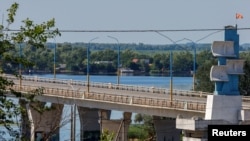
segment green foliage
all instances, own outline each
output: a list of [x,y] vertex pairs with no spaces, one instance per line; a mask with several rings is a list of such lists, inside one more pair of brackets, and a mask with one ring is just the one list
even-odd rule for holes
[[209,92],[213,92],[214,90],[214,82],[210,81],[210,72],[212,65],[216,65],[217,64],[217,60],[213,57],[211,52],[209,51],[202,51],[204,52],[200,52],[200,53],[197,57],[197,62],[199,67],[198,68],[196,72],[196,79],[195,90],[198,91]]
[[169,63],[170,61],[169,54],[167,55],[163,53],[159,54],[155,54],[153,58],[154,58],[153,61],[152,71],[153,70],[159,70],[157,71],[161,72],[165,69],[168,69],[169,71]]
[[250,84],[249,86],[250,82],[250,63],[247,59],[244,64],[244,75],[241,75],[239,80],[240,80],[239,86],[240,94],[246,96],[250,96]]
[[[211,82],[210,77],[210,72],[212,65],[217,65],[217,59],[215,59],[212,55],[210,51],[203,51],[197,56],[197,60],[199,67],[196,73],[196,82],[195,89],[198,91],[209,92],[213,92],[215,88],[214,87],[214,82]],[[250,80],[250,58],[249,56],[250,52],[241,52],[240,54],[240,58],[245,60],[244,67],[244,75],[240,75],[239,80],[239,90],[241,95],[244,95],[249,96],[250,94],[250,84],[249,86]]]
[[210,71],[213,64],[211,61],[207,61],[202,64],[204,65],[199,66],[199,67],[196,73],[196,79],[195,90],[198,91],[209,92],[213,92],[214,90],[214,81],[213,83],[210,79]]
[[[7,11],[8,13],[7,26],[0,25],[0,60],[1,58],[0,67],[0,73],[2,74],[6,73],[6,69],[14,74],[17,74],[15,69],[12,68],[20,66],[25,67],[29,67],[33,64],[31,61],[26,59],[20,54],[17,55],[16,52],[19,52],[24,46],[28,48],[28,47],[33,48],[42,48],[49,38],[53,38],[60,34],[58,29],[51,30],[55,25],[55,20],[53,19],[50,20],[41,24],[36,24],[31,20],[27,18],[27,19],[23,21],[24,25],[20,27],[20,31],[13,33],[8,32],[9,26],[14,23],[15,16],[18,9],[19,5],[18,3],[13,3]],[[20,92],[16,92],[8,87],[14,85],[14,83],[8,80],[1,75],[0,78],[0,123],[7,129],[9,134],[18,140],[20,136],[19,129],[15,130],[10,126],[14,123],[20,126],[19,122],[18,117],[26,111],[11,99],[7,98],[8,92],[9,90],[13,94],[18,97],[24,96]],[[42,94],[42,88],[30,92],[30,94],[25,98],[31,101],[34,100],[34,96],[37,95]],[[19,76],[18,77],[21,77],[21,73]]]
[[38,47],[36,48],[43,47],[44,47],[44,43],[46,43],[48,38],[53,38],[57,35],[60,35],[60,33],[58,29],[57,29],[50,31],[49,29],[54,27],[55,25],[55,19],[52,19],[48,21],[41,24],[34,24],[34,22],[28,18],[27,19],[23,21],[24,25],[25,26],[21,26],[20,31],[14,34],[12,38],[12,40],[16,42],[17,43],[22,43],[26,42],[28,45]]
[[[169,49],[174,49],[174,51],[183,51],[183,49],[188,51],[192,51],[193,53],[193,45],[188,43],[186,44],[178,44],[178,46],[173,47],[173,45],[171,44],[161,45],[145,44],[141,43],[137,44],[133,43],[121,43],[119,44],[121,52],[122,51],[128,50],[132,50],[135,52],[140,54],[141,53],[152,56],[159,53],[168,52],[171,50]],[[110,49],[116,51],[118,50],[118,45],[116,44],[98,43],[82,43],[76,42],[78,43],[72,43],[72,46],[79,47],[86,46],[90,46],[92,51],[96,52],[97,51],[105,50],[106,49]],[[196,44],[196,48],[197,52],[205,50],[209,50],[211,46],[212,45],[208,43],[208,44],[203,43],[201,44]],[[66,43],[64,44],[68,44],[70,43]]]
[[14,17],[16,14],[16,12],[19,6],[19,4],[15,3],[14,2],[8,10],[7,8],[8,15],[8,19],[7,20],[8,24],[12,24],[14,21]]
[[[28,60],[33,60],[33,64],[32,64],[26,69],[30,69],[34,72],[39,71],[52,72],[54,68],[53,67],[54,57],[56,58],[55,62],[58,69],[61,64],[66,65],[66,68],[62,68],[62,72],[86,73],[87,61],[87,53],[86,51],[87,47],[90,47],[90,73],[99,73],[114,74],[117,72],[118,58],[118,54],[117,45],[111,44],[100,44],[94,43],[90,44],[80,43],[59,43],[56,45],[53,43],[46,43],[46,49],[41,48],[37,48],[33,46],[27,47],[22,47],[23,51],[22,57]],[[138,45],[134,44],[119,44],[122,48],[120,52],[120,66],[126,68],[130,68],[140,73],[159,73],[168,75],[169,73],[170,59],[168,46],[147,45],[141,44]],[[189,45],[181,45],[181,50],[177,48],[173,52],[173,75],[191,76],[190,72],[193,68],[193,52]],[[7,70],[11,72],[18,69],[18,64],[16,63],[15,65],[3,67]],[[19,47],[16,47],[15,51],[8,53],[12,55],[19,56]],[[108,61],[112,63],[97,63],[95,62],[103,62]],[[138,59],[138,62],[133,62],[133,59]],[[187,51],[183,51],[183,47],[187,49]],[[145,51],[151,51],[150,54]],[[197,62],[199,61],[197,58]]]
[[[135,130],[134,128],[134,131],[131,129],[132,130],[131,133],[130,132],[131,138],[135,137],[134,132],[135,131],[139,131],[138,132],[137,134],[139,135],[141,134],[140,139],[143,138],[144,138],[144,141],[146,137],[147,139],[152,138],[150,139],[155,138],[156,135],[154,127],[153,120],[152,116],[140,114],[136,114],[135,119],[134,118],[135,123],[141,123],[141,124],[137,126],[140,126],[136,128],[139,130]],[[142,134],[139,132],[143,131],[143,134]],[[141,129],[138,129],[139,128]]]
[[113,141],[113,140],[115,136],[114,132],[110,132],[109,130],[105,129],[104,129],[103,133],[101,135],[100,140],[103,141]]
[[147,139],[148,137],[148,132],[144,129],[146,129],[144,124],[140,124],[134,125],[135,124],[131,125],[130,125],[128,133],[128,138],[131,139],[138,139],[139,141],[143,141]]
[[142,114],[136,114],[135,117],[134,121],[135,123],[139,123],[143,122],[144,119]]
[[244,52],[240,53],[240,58],[241,58],[245,60],[244,67],[244,75],[240,75],[240,77],[239,82],[240,80],[239,86],[240,94],[246,96],[250,96],[250,84],[249,86],[250,82],[250,52],[248,51],[249,52]]

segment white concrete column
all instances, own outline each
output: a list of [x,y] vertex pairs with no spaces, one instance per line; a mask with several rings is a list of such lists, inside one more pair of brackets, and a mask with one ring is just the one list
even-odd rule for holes
[[224,120],[234,124],[238,123],[239,119],[238,120],[238,116],[241,111],[242,101],[242,97],[240,96],[219,95],[208,95],[207,98],[207,103],[206,107],[205,120]]

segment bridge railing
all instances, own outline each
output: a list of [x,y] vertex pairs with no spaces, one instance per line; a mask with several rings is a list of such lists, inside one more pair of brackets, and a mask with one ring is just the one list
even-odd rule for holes
[[[116,84],[108,83],[94,82],[90,82],[90,87],[94,87],[111,89],[122,90],[135,91],[142,92],[146,92],[158,94],[171,94],[170,89],[155,87],[139,86],[138,84],[137,86],[133,85]],[[67,84],[82,86],[86,86],[87,88],[87,82],[85,81],[76,80],[68,79],[61,79],[49,78],[33,76],[22,76],[22,80],[38,82],[54,83],[63,84],[69,85]],[[202,97],[206,98],[208,94],[209,95],[212,95],[212,93],[201,92],[199,91],[181,90],[173,89],[172,94],[177,95],[183,96]],[[6,77],[10,79],[17,80],[18,78],[12,75],[6,75]]]
[[[112,89],[124,90],[137,91],[144,92],[159,93],[163,93],[170,94],[170,92],[168,89],[149,87],[140,86],[124,85],[120,85],[108,83],[90,82],[91,87],[98,87]],[[84,81],[75,81],[67,79],[59,79],[49,78],[25,76],[24,75],[23,80],[29,81],[33,81],[51,83],[55,83],[76,85],[87,86],[87,83]],[[85,91],[73,91],[72,89],[64,90],[56,88],[46,88],[43,93],[46,93],[56,95],[60,95],[68,97],[75,97],[80,98],[85,96],[86,98],[90,95],[85,95],[87,94],[83,92]],[[148,98],[139,97],[135,97],[131,98],[130,96],[130,103],[134,104],[141,103],[148,103],[152,105],[156,103],[159,103],[156,105],[164,105],[168,106],[169,105],[169,101],[160,99],[156,100],[155,98],[153,101]],[[194,91],[173,90],[173,94],[176,95],[205,97],[211,93],[206,93]],[[201,105],[199,104],[189,104],[189,102],[183,102],[182,106],[187,108],[190,109],[190,107],[197,107],[195,106],[193,105]],[[250,103],[250,97],[248,96],[243,96],[242,101],[246,103]],[[107,95],[105,96],[115,97],[115,96],[119,97],[119,95],[101,94],[97,94],[97,97],[101,97],[101,95]],[[17,76],[9,75],[6,78],[14,80],[18,80]],[[29,91],[28,86],[22,86],[23,90],[25,87],[25,91]],[[249,109],[249,105],[243,105],[243,108],[245,108]],[[171,103],[174,104],[171,106],[177,106],[179,104],[175,104]],[[124,96],[121,97],[124,99]],[[182,102],[177,102],[177,103],[181,103]],[[203,106],[198,106],[198,107],[202,107]],[[19,86],[15,86],[16,88]],[[97,99],[96,96],[95,99]],[[200,109],[205,108],[204,107]]]
[[[140,86],[129,85],[119,84],[106,83],[96,82],[90,82],[90,87],[106,88],[110,89],[125,90],[143,92],[148,92],[158,94],[170,94],[170,90],[165,88],[152,87]],[[85,86],[87,87],[87,82],[85,81],[76,80],[68,79],[58,79],[41,77],[33,76],[22,76],[22,79],[27,81],[44,82],[49,83],[68,84],[74,85]],[[205,92],[197,91],[179,90],[173,89],[172,94],[175,95],[185,96],[196,97],[201,97],[206,98],[208,94],[209,95],[213,95],[213,93],[209,93]],[[16,80],[20,79],[19,78],[13,75],[3,75],[9,79]],[[248,96],[243,96],[242,100],[244,101],[242,102],[250,102],[250,97]]]
[[11,87],[13,89],[20,92],[27,93],[39,88],[43,89],[43,94],[46,95],[68,98],[74,99],[80,99],[85,100],[83,99],[93,100],[101,102],[117,103],[131,105],[137,106],[141,106],[145,107],[146,106],[158,108],[170,108],[182,110],[190,110],[200,112],[205,112],[206,104],[207,103],[188,101],[172,100],[171,102],[169,99],[151,98],[135,96],[127,96],[114,94],[100,93],[86,93],[86,91],[80,90],[65,89],[55,88],[48,88],[44,87],[32,86],[22,85],[21,87],[18,85],[13,85],[15,86]]

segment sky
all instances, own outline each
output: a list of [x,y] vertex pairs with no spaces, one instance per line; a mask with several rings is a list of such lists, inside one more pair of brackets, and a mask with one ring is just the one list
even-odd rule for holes
[[[179,30],[202,29],[224,29],[225,26],[230,25],[234,26],[237,24],[238,29],[243,28],[250,28],[250,0],[69,0],[0,0],[0,11],[3,24],[6,25],[7,10],[13,2],[17,2],[19,6],[14,24],[9,27],[12,29],[19,29],[22,24],[23,26],[22,20],[29,18],[38,24],[46,21],[55,17],[56,27],[60,30],[92,31],[133,30]],[[111,43],[133,43],[156,44],[161,44],[184,43],[190,42],[199,43],[211,43],[214,41],[220,41],[224,40],[224,31],[212,30],[207,31],[176,31],[160,32],[160,34],[156,32],[62,32],[62,36],[51,39],[51,42],[80,42]],[[240,37],[240,44],[246,43],[250,43],[250,30],[238,30]],[[243,15],[243,19],[236,19],[236,13],[239,13]]]

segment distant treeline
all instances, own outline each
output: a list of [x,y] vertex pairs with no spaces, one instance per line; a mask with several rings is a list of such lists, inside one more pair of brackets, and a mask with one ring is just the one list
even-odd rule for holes
[[[70,43],[64,42],[66,43],[60,43],[57,45],[62,46],[69,45],[73,48],[78,47],[90,47],[91,50],[104,50],[106,49],[117,50],[119,46],[120,48],[120,50],[124,50],[128,49],[141,51],[148,50],[160,50],[164,51],[173,50],[178,50],[176,51],[185,50],[190,51],[194,50],[194,46],[195,47],[197,51],[205,50],[210,49],[211,44],[206,43],[198,44],[191,43],[181,44],[175,44],[157,45],[145,44],[141,43],[137,44],[133,43],[122,43],[118,44],[102,43]],[[53,47],[53,43],[50,43],[50,47]]]
[[[153,44],[149,44],[137,43],[139,44],[133,43],[121,43],[117,44],[113,43],[88,43],[80,42],[72,43],[67,42],[63,43],[57,43],[57,46],[71,46],[72,48],[83,47],[90,47],[90,50],[94,51],[105,50],[105,49],[118,50],[118,48],[119,46],[121,51],[123,50],[130,49],[134,51],[143,53],[143,51],[152,51],[156,52],[161,51],[167,51],[171,50],[178,51],[193,51],[194,49],[195,48],[197,52],[211,49],[211,43],[193,43],[191,42],[183,44],[171,44],[161,45]],[[240,51],[249,51],[250,49],[250,44],[246,43],[241,45],[240,46]],[[49,44],[48,46],[53,48],[54,44],[55,43],[47,43]]]
[[[58,43],[59,47],[60,46],[70,45],[72,48],[79,47],[90,47],[92,51],[93,50],[104,50],[106,49],[117,50],[119,46],[120,48],[120,50],[124,50],[128,49],[141,51],[148,50],[159,50],[166,51],[170,50],[181,51],[185,50],[189,51],[193,51],[195,47],[196,49],[196,51],[210,50],[211,46],[211,43],[191,43],[193,42],[182,44],[170,44],[162,45],[152,44],[148,44],[138,43],[140,44],[132,43],[121,43],[117,44],[113,43],[86,43],[82,42],[70,43],[66,42],[64,43]],[[246,51],[250,50],[250,44],[246,43],[241,45],[240,46],[240,51]],[[53,47],[53,44],[55,43],[48,43],[49,45],[49,47]]]
[[[170,70],[170,50],[173,50],[173,75],[179,75],[190,76],[193,70],[194,62],[197,70],[204,62],[204,59],[207,54],[211,54],[211,44],[191,44],[193,43],[181,44],[158,45],[136,44],[114,44],[92,43],[91,44],[85,43],[47,43],[45,48],[38,48],[22,44],[21,46],[17,45],[15,49],[5,54],[7,56],[20,56],[25,59],[34,63],[29,66],[21,70],[27,73],[33,72],[35,73],[39,72],[52,73],[55,68],[57,72],[68,73],[86,73],[87,67],[87,62],[89,61],[90,67],[90,73],[97,73],[115,74],[118,69],[118,47],[120,47],[120,68],[130,68],[136,73],[158,73],[168,75]],[[12,62],[4,61],[1,63],[6,72],[18,72],[20,65]],[[194,60],[194,46],[196,50],[196,63]],[[89,55],[89,60],[87,58],[87,50],[88,46],[90,50]]]

